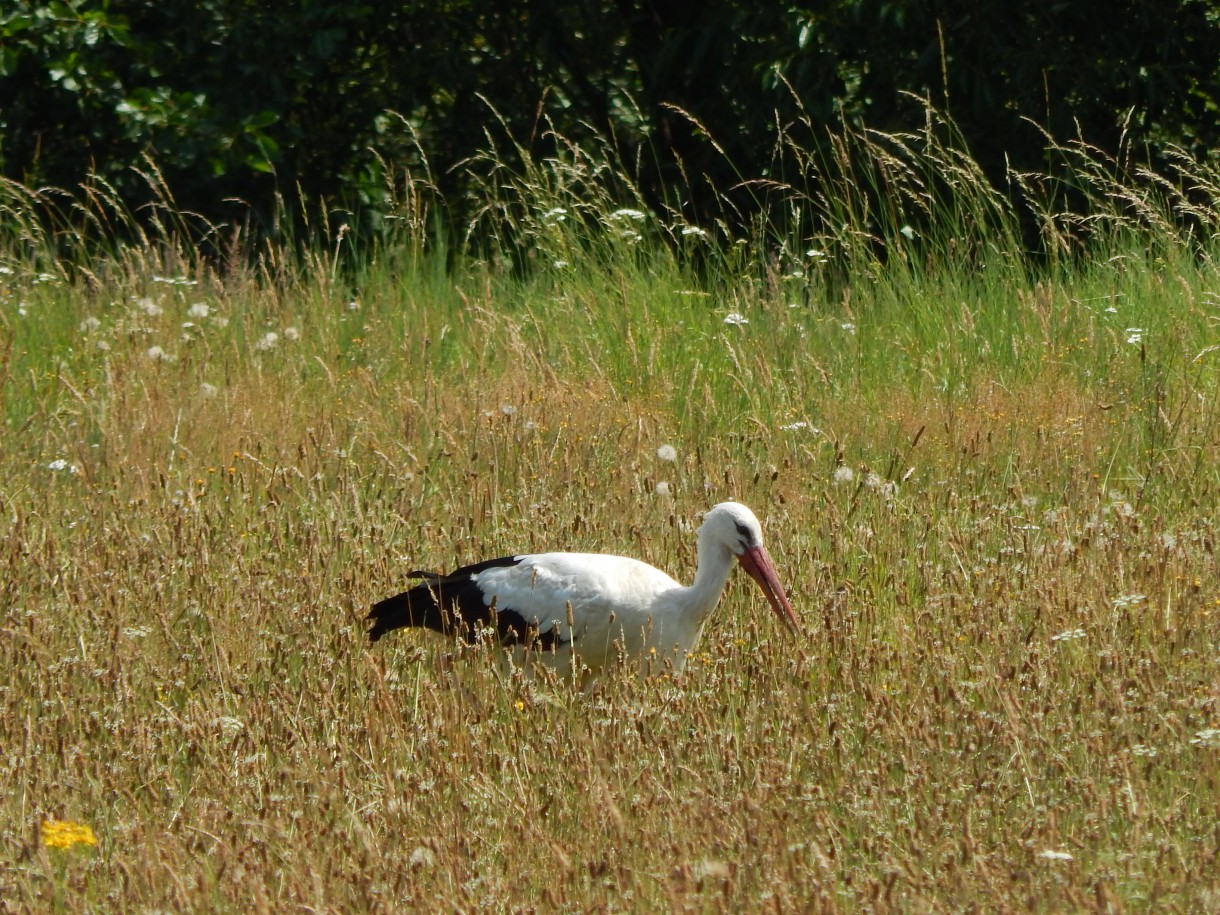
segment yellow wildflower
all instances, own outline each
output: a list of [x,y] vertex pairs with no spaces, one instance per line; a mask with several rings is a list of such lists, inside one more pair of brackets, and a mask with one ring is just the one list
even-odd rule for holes
[[69,821],[47,820],[42,823],[41,832],[41,839],[44,847],[66,849],[79,844],[97,846],[96,836],[90,826]]

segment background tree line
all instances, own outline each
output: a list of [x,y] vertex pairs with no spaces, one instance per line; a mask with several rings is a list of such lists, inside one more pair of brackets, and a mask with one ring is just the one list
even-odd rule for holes
[[907,93],[926,97],[951,116],[975,160],[992,173],[1039,166],[1046,154],[1044,130],[1153,163],[1178,149],[1204,158],[1220,139],[1220,3],[1213,0],[1131,0],[1013,3],[996,0],[834,0],[803,4],[722,0],[405,0],[395,3],[300,0],[272,4],[255,0],[11,0],[0,14],[0,175],[29,186],[75,187],[92,171],[134,204],[150,190],[143,173],[155,168],[178,207],[218,220],[271,215],[278,200],[306,200],[373,212],[385,205],[382,162],[427,173],[449,204],[459,208],[475,177],[458,165],[506,133],[535,155],[549,151],[548,124],[570,140],[608,136],[651,200],[679,196],[691,219],[706,218],[743,178],[765,177],[790,166],[776,159],[777,130],[803,118],[813,145],[826,141],[821,125],[862,124],[888,132],[920,128],[926,112]]

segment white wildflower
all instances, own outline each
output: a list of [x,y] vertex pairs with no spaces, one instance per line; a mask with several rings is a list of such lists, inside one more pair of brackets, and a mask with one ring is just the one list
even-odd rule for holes
[[80,322],[79,329],[82,333],[90,333],[98,330],[101,326],[101,321],[96,317],[91,315],[86,317]]
[[840,328],[849,335],[855,335],[857,331],[856,324],[849,322],[844,322],[840,324]]
[[255,349],[259,351],[268,351],[276,347],[279,341],[279,335],[272,331],[268,331],[255,345]]
[[562,207],[555,207],[543,213],[542,218],[544,222],[555,223],[565,221],[568,211]]
[[562,259],[558,259],[553,261],[553,265],[554,269],[560,270],[565,268],[569,266],[569,262]]
[[687,236],[706,237],[707,233],[705,230],[699,227],[687,225],[682,228],[680,234],[683,236]]
[[168,354],[158,345],[154,345],[145,352],[145,357],[149,360],[155,362],[169,361],[173,358]]
[[610,214],[610,219],[627,219],[638,222],[642,221],[646,218],[646,214],[642,211],[629,208],[621,208]]
[[801,431],[809,428],[809,424],[804,421],[795,421],[791,423],[783,425],[780,427],[782,431]]
[[1198,731],[1190,741],[1190,745],[1206,748],[1220,749],[1220,727]]
[[1085,638],[1086,634],[1084,630],[1080,628],[1067,630],[1051,637],[1051,642],[1062,642]]
[[817,249],[813,249],[811,248],[805,252],[805,256],[810,259],[816,261],[825,261],[828,257],[827,252]]
[[187,311],[188,317],[198,320],[206,319],[210,313],[210,308],[206,303],[198,302],[191,305]]
[[62,472],[66,471],[70,474],[75,474],[79,472],[78,466],[67,461],[66,459],[60,458],[52,461],[47,464],[47,469],[56,472]]
[[671,444],[664,444],[657,448],[656,454],[657,458],[663,461],[670,462],[676,461],[677,457],[676,449]]
[[146,297],[142,297],[135,300],[134,304],[136,308],[149,317],[159,317],[163,312],[162,308],[150,298]]
[[289,326],[284,329],[284,339],[290,342],[298,341],[301,337],[301,332],[296,326]]
[[671,495],[671,487],[669,483],[665,481],[658,481],[655,485],[654,489],[656,494],[660,496],[667,496]]
[[1105,309],[1105,313],[1110,314],[1117,314],[1118,312],[1117,308],[1113,306],[1109,306]]
[[1125,330],[1127,336],[1126,343],[1133,345],[1141,344],[1143,336],[1146,332],[1144,329],[1137,327],[1130,327]]
[[354,312],[359,311],[361,307],[360,303],[356,300],[350,300],[346,305],[346,310],[350,312]]
[[436,859],[433,851],[422,845],[415,847],[407,859],[408,866],[412,869],[418,869],[431,868],[434,864]]
[[745,325],[749,323],[748,319],[741,314],[736,312],[731,312],[723,318],[723,323],[730,325],[738,326]]
[[904,225],[899,229],[899,233],[908,240],[914,240],[917,236],[916,231],[909,225]]
[[1143,603],[1146,599],[1145,595],[1140,593],[1134,593],[1119,596],[1112,601],[1112,606],[1116,609],[1122,609],[1134,607]]
[[214,385],[207,382],[201,382],[199,389],[200,396],[206,399],[210,399],[214,397],[219,393],[219,389]]
[[151,633],[151,628],[144,626],[137,626],[133,627],[126,627],[122,629],[122,634],[127,638],[134,640],[145,638]]
[[849,466],[845,465],[840,465],[835,470],[833,474],[833,483],[838,484],[849,483],[853,481],[855,476],[853,469]]
[[1050,861],[1073,861],[1074,857],[1071,853],[1055,850],[1048,849],[1039,853],[1040,858]]
[[517,413],[517,408],[510,404],[505,403],[500,406],[500,411],[503,416],[511,417]]

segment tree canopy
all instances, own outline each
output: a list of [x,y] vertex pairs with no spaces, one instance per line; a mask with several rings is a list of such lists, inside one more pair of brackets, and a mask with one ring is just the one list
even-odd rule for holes
[[846,123],[893,131],[917,128],[926,113],[908,94],[924,97],[950,115],[975,159],[986,168],[1034,167],[1045,154],[1045,135],[1078,136],[1109,152],[1131,149],[1150,162],[1177,149],[1204,156],[1220,142],[1220,4],[1212,0],[1125,0],[1024,4],[979,0],[835,0],[814,4],[708,0],[586,0],[547,3],[474,0],[375,2],[208,0],[14,0],[0,15],[0,175],[29,186],[74,187],[92,172],[129,198],[148,192],[143,172],[155,169],[178,206],[217,220],[247,209],[266,216],[278,200],[297,198],[375,210],[382,202],[381,163],[424,172],[448,200],[460,202],[474,177],[458,165],[505,134],[531,152],[546,154],[549,127],[576,143],[594,135],[611,140],[649,198],[678,192],[695,220],[740,180],[773,173],[778,132],[796,121],[807,125],[810,145],[825,141],[820,127]]

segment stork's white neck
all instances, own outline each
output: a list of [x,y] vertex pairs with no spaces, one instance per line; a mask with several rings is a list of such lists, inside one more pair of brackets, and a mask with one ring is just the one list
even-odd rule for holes
[[726,545],[715,538],[704,536],[701,531],[697,548],[697,568],[693,584],[683,590],[683,615],[702,620],[714,609],[724,591],[735,557]]

